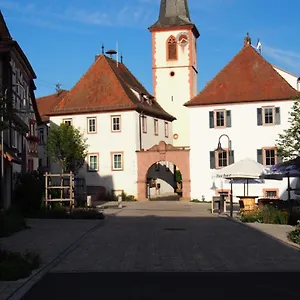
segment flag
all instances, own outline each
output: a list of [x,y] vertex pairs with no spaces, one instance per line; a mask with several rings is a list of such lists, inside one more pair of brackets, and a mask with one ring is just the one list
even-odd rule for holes
[[261,54],[262,50],[262,45],[259,39],[258,40],[257,44],[256,49],[260,51]]

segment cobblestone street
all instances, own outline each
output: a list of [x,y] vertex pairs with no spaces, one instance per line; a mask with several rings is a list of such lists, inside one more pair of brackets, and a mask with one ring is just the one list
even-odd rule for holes
[[[76,299],[95,299],[81,296],[76,283],[81,277],[82,283],[81,288],[84,289],[84,284],[94,282],[96,272],[125,271],[159,272],[196,271],[248,271],[252,272],[271,271],[300,271],[300,254],[298,250],[245,225],[216,216],[209,213],[209,204],[195,204],[180,202],[167,203],[161,202],[150,202],[148,203],[130,203],[116,214],[112,214],[105,220],[104,225],[86,235],[85,239],[38,284],[28,294],[24,299],[36,299],[40,297],[44,299],[61,299],[55,292],[55,288],[49,290],[49,286],[55,283],[55,287],[63,289],[61,282],[72,282],[72,292],[68,294],[61,292],[65,299],[73,299],[70,295]],[[46,294],[39,294],[42,290],[48,288]],[[69,284],[64,284],[66,291],[70,289]],[[99,288],[108,287],[99,283]],[[95,272],[89,276],[89,272]],[[109,210],[113,213],[113,209]]]

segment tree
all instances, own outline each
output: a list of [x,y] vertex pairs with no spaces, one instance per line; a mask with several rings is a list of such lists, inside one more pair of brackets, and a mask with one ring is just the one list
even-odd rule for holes
[[[277,139],[276,144],[278,155],[284,160],[282,161],[290,160],[294,159],[300,155],[300,101],[295,101],[293,105],[292,110],[289,114],[290,114],[289,120],[290,126],[289,128],[284,130],[283,134],[279,134],[279,138]],[[295,99],[300,99],[298,95]]]
[[76,174],[83,164],[87,155],[87,150],[88,146],[80,131],[71,125],[63,124],[59,126],[50,129],[47,141],[47,154],[50,159],[54,162],[59,162],[62,172],[68,172],[72,171]]

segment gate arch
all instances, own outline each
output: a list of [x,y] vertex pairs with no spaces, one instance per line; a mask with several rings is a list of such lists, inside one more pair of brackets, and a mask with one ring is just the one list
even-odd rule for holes
[[182,175],[182,200],[190,200],[190,190],[191,186],[190,179],[190,147],[175,147],[170,144],[166,144],[164,141],[160,141],[159,145],[155,145],[149,149],[145,151],[137,151],[138,180],[138,200],[146,200],[146,181],[147,173],[150,167],[157,162],[162,161],[167,161],[171,162],[176,165],[179,169]]

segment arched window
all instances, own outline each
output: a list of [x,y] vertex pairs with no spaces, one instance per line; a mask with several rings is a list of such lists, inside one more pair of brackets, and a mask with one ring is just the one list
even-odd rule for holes
[[177,45],[176,38],[174,36],[170,36],[167,41],[167,59],[170,60],[177,60]]

